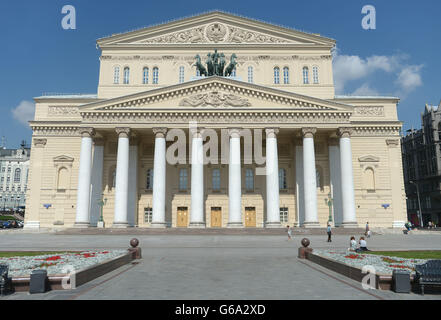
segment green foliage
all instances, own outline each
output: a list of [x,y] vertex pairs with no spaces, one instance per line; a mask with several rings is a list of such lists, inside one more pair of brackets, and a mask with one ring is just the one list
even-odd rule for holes
[[441,259],[441,251],[370,251],[368,252],[363,252],[363,254],[370,254],[384,256],[403,258],[410,259]]

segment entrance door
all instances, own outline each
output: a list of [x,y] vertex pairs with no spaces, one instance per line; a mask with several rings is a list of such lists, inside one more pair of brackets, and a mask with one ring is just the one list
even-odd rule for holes
[[222,226],[222,211],[220,207],[212,207],[211,210],[211,227],[214,228],[221,228]]
[[188,208],[186,207],[178,207],[177,210],[177,227],[184,227],[184,228],[188,227]]
[[255,207],[246,207],[245,210],[245,227],[256,227],[256,212]]

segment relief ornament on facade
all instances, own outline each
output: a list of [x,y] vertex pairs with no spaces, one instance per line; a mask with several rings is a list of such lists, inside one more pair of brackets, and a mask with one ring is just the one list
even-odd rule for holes
[[189,106],[194,107],[203,106],[226,107],[247,107],[252,106],[248,99],[242,98],[232,94],[226,94],[215,91],[214,92],[198,94],[184,99],[180,102],[179,106]]

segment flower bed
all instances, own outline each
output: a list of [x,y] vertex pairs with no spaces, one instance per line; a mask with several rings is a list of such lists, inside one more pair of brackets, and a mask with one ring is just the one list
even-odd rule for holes
[[313,250],[316,255],[343,263],[347,265],[361,269],[363,266],[368,265],[375,267],[377,275],[378,274],[392,275],[393,270],[406,270],[414,274],[415,272],[415,265],[418,264],[424,263],[428,260],[418,259],[409,259],[385,256],[358,253],[349,251],[333,251],[317,249]]
[[49,275],[69,273],[72,269],[76,271],[101,263],[104,261],[121,256],[127,253],[127,250],[109,250],[107,251],[95,251],[75,252],[71,252],[60,254],[51,254],[35,256],[28,256],[4,258],[0,258],[0,264],[5,264],[9,266],[9,276],[15,277],[22,276],[29,276],[33,270],[40,269],[46,269],[48,274]]

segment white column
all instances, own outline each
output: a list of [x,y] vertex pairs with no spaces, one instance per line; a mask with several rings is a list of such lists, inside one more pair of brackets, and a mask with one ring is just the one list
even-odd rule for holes
[[165,137],[167,130],[166,128],[154,128],[153,131],[155,135],[154,165],[153,180],[153,203],[152,222],[151,226],[154,228],[166,228],[165,213],[165,206],[166,184],[166,144]]
[[201,132],[202,128],[199,128],[191,130],[190,134],[192,134],[191,167],[191,205],[190,222],[189,227],[197,228],[201,228],[205,227],[204,216],[204,184],[203,169],[204,171],[203,162],[203,140]]
[[92,154],[92,137],[94,133],[94,128],[80,128],[80,134],[82,135],[80,156],[79,173],[77,195],[77,199],[76,216],[75,227],[89,227],[90,223],[90,207],[91,185]]
[[316,175],[315,153],[314,146],[314,136],[316,132],[316,128],[302,128],[303,140],[303,171],[304,193],[305,216],[305,220],[303,225],[306,227],[319,227],[317,207],[317,198]]
[[356,218],[355,205],[354,184],[352,159],[351,142],[350,137],[352,130],[351,128],[339,128],[338,132],[340,137],[340,157],[342,197],[343,215],[343,227],[358,227]]
[[331,186],[331,196],[333,200],[333,221],[335,226],[340,226],[343,222],[342,198],[340,162],[340,152],[337,139],[333,138],[329,140],[328,150],[329,152],[330,184]]
[[129,140],[130,128],[115,128],[118,135],[118,142],[117,165],[116,171],[115,192],[115,207],[113,227],[116,228],[124,228],[128,227],[127,211],[128,207],[129,161]]
[[296,171],[295,170],[296,181],[296,199],[297,221],[296,226],[304,225],[303,224],[305,220],[304,209],[304,194],[303,171],[303,151],[302,142],[300,139],[295,146],[295,165]]
[[90,224],[93,226],[97,226],[97,222],[98,222],[101,215],[101,208],[100,203],[102,199],[102,194],[103,190],[102,186],[103,182],[103,166],[104,146],[104,142],[102,138],[94,139],[93,158],[92,171],[91,184],[92,192],[91,190],[90,219]]
[[128,197],[128,215],[127,217],[129,226],[133,226],[137,225],[137,220],[136,220],[138,208],[138,147],[138,139],[131,137],[130,141],[129,154],[129,174]]
[[242,216],[241,191],[241,160],[240,137],[240,129],[231,129],[229,132],[230,136],[229,169],[229,218],[228,227],[243,227]]
[[268,228],[281,228],[280,217],[279,192],[278,158],[277,139],[278,129],[266,129],[266,170],[267,168],[266,177],[266,198],[267,216],[267,220],[265,226]]

